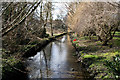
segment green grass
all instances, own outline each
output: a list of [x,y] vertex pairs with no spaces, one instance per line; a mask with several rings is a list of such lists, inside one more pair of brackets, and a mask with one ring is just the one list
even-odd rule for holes
[[119,58],[120,60],[120,55],[116,55],[116,57],[115,55],[111,61],[106,60],[108,61],[105,62],[105,65],[108,69],[110,73],[111,71],[114,75],[114,77],[118,79],[119,78],[120,80],[120,62]]
[[120,40],[116,40],[114,43],[116,46],[120,46]]
[[105,53],[101,53],[96,55],[86,54],[85,54],[82,56],[80,57],[87,58],[94,58],[98,59],[99,58],[104,57],[105,60],[111,60],[112,57],[116,55],[120,55],[120,50],[117,51]]
[[113,37],[113,39],[116,39],[120,40],[120,37]]
[[113,40],[113,44],[116,46],[120,46],[120,37],[114,37]]
[[[87,65],[88,63],[89,65],[88,64],[89,68],[92,72],[93,74],[95,70],[95,73],[100,73],[98,74],[97,74],[95,78],[101,78],[102,79],[107,78],[111,78],[112,77],[113,79],[114,75],[115,77],[114,72],[110,72],[107,66],[105,65],[106,61],[112,61],[113,60],[113,56],[120,55],[120,51],[114,51],[116,52],[105,53],[101,53],[98,55],[90,55],[86,54],[82,56],[82,58],[85,62],[86,60]],[[104,75],[105,74],[107,75]]]
[[[113,57],[117,56],[115,55],[120,55],[120,49],[119,51],[120,45],[120,32],[116,32],[115,35],[111,41],[109,41],[109,45],[112,45],[112,47],[106,46],[102,46],[102,43],[99,41],[93,41],[98,39],[96,38],[98,37],[94,36],[93,35],[92,40],[88,39],[90,38],[86,36],[87,37],[74,37],[73,40],[75,39],[80,41],[76,41],[73,43],[77,45],[77,46],[77,47],[80,52],[79,54],[81,55],[81,58],[83,61],[87,66],[90,72],[95,73],[93,72],[98,72],[98,75],[97,73],[96,78],[103,78],[101,79],[108,78],[114,78],[114,72],[110,72],[107,66],[105,65],[106,61],[113,61]],[[84,44],[80,46],[81,45],[78,45],[76,44]]]
[[106,57],[106,60],[111,60],[113,56],[118,55],[120,55],[120,51],[115,51],[115,52],[103,53],[98,56]]
[[115,35],[120,36],[120,32],[116,31],[118,32],[115,32]]

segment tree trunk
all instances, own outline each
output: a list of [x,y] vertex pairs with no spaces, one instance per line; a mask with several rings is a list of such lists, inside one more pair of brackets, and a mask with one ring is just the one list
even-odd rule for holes
[[51,36],[53,36],[53,29],[51,27]]
[[101,45],[106,46],[108,45],[108,41],[107,40],[102,42],[104,43]]
[[98,40],[102,42],[103,41],[99,35],[97,35],[98,39]]

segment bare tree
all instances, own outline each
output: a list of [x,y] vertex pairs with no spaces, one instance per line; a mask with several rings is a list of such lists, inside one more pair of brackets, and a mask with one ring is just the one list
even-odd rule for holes
[[[24,21],[25,21],[26,18],[33,12],[34,12],[41,2],[40,2],[33,4],[26,14],[22,16],[22,18],[15,23],[11,25],[13,26],[9,26],[11,27],[9,28],[2,33],[2,36],[6,35],[7,33],[14,29],[20,24]],[[16,21],[14,19],[14,21],[12,23]],[[18,16],[20,16],[19,14]],[[36,5],[36,6],[35,7],[35,5]]]
[[[118,11],[119,7],[117,7],[119,5],[115,3],[111,3],[111,4],[107,2],[82,2],[76,5],[78,5],[75,10],[70,11],[68,17],[67,22],[68,20],[68,26],[69,26],[76,32],[80,35],[83,36],[85,35],[90,36],[93,34],[97,36],[100,41],[103,42],[103,45],[107,45],[107,42],[112,39],[117,28],[119,24],[120,23],[118,18],[119,14]],[[70,8],[71,10],[71,7],[74,8],[74,6],[70,6]],[[117,5],[117,6],[113,6],[113,4],[116,5]]]

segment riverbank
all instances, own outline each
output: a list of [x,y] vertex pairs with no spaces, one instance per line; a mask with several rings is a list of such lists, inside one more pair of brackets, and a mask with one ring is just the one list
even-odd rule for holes
[[65,78],[64,79],[68,78],[69,79],[80,79],[84,80],[87,77],[89,77],[80,64],[75,61],[77,60],[76,56],[73,56],[73,53],[77,52],[76,51],[74,47],[72,46],[69,35],[65,35],[61,37],[57,40],[49,43],[45,48],[38,52],[37,53],[37,54],[26,59],[26,69],[29,71],[28,76],[29,80],[44,78],[61,79]]
[[[24,58],[26,58],[36,54],[37,52],[38,51],[39,51],[43,48],[50,42],[54,40],[56,40],[56,38],[60,37],[68,33],[60,33],[62,34],[55,35],[51,37],[46,38],[35,41],[33,41],[33,43],[28,44],[30,45],[24,45],[19,48],[20,49],[17,53],[13,54],[8,51],[4,50],[2,52],[3,56],[2,54],[2,80],[9,80],[7,79],[12,80],[26,80],[25,77],[26,75],[27,77],[27,72],[24,67],[23,62],[24,64]],[[22,76],[19,78],[17,77]]]
[[[45,47],[46,45],[52,41],[56,40],[56,38],[60,37],[68,33],[60,33],[62,34],[58,34],[48,38],[45,38],[39,42],[36,42],[38,43],[30,46],[32,47],[28,47],[27,51],[26,49],[24,50],[26,50],[25,53],[24,52],[22,56],[25,57],[29,57],[34,55],[39,51]],[[31,52],[32,52],[32,53],[31,54]]]
[[[119,59],[120,51],[120,36],[117,35],[120,35],[120,32],[118,32],[114,35],[116,36],[109,42],[109,46],[102,46],[101,42],[97,40],[97,39],[94,35],[90,41],[88,37],[79,37],[75,34],[71,35],[72,40],[71,41],[73,45],[76,49],[78,58],[77,62],[81,62],[82,64],[90,74],[91,77],[95,79],[103,79],[107,78],[118,79],[120,78],[119,72],[120,68],[119,66],[120,66],[118,63],[120,62],[116,59]],[[76,39],[76,41],[72,41],[75,39]],[[112,68],[113,67],[115,68]]]

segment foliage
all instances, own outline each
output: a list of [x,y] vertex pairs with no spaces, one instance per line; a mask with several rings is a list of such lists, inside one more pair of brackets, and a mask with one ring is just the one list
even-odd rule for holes
[[112,61],[108,61],[107,59],[105,66],[106,65],[111,73],[112,71],[115,76],[115,78],[120,78],[120,55],[116,55],[115,58],[114,56]]

